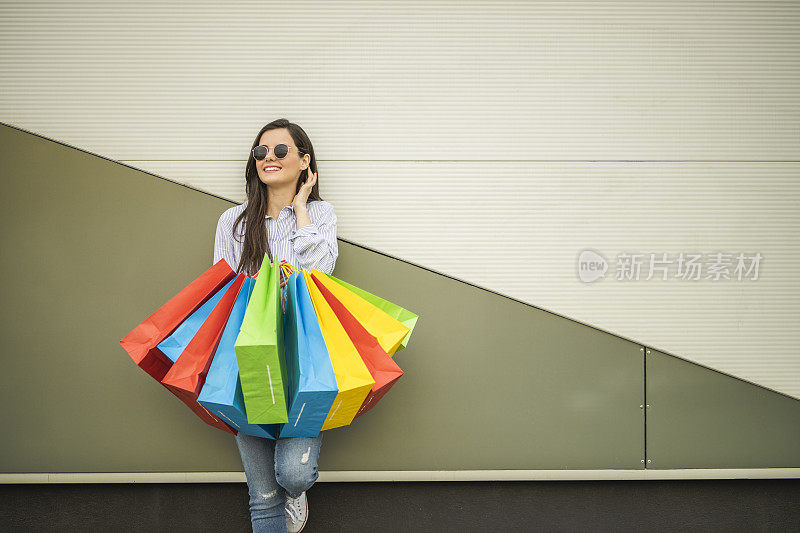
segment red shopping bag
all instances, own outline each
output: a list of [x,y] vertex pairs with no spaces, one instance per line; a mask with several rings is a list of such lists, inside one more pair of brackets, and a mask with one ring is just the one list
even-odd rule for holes
[[180,399],[207,424],[235,435],[238,432],[197,401],[201,389],[233,307],[246,276],[240,273],[213,309],[208,317],[161,381],[162,384]]
[[168,336],[191,314],[233,278],[235,273],[223,258],[217,262],[139,325],[119,342],[136,364],[156,380],[161,381],[173,363],[156,346]]
[[375,337],[370,334],[362,325],[330,291],[317,277],[312,270],[311,277],[328,304],[336,315],[348,336],[356,348],[375,382],[372,388],[354,417],[356,418],[374,407],[377,403],[404,373],[397,364],[380,345]]

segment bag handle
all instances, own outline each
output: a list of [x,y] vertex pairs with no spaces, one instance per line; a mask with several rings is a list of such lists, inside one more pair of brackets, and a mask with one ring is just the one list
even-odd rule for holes
[[281,271],[287,280],[291,275],[293,273],[297,271],[296,268],[285,260],[281,260],[280,265]]
[[[279,264],[281,271],[281,275],[287,279],[289,278],[292,273],[298,272],[295,266],[289,263],[284,259],[282,259]],[[253,276],[249,276],[255,279],[259,276],[259,272],[258,272]]]

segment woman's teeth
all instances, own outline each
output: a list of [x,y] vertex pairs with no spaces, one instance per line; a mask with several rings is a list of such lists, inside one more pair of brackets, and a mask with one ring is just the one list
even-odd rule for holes
[[263,170],[267,172],[279,171],[281,169],[278,167],[268,167]]

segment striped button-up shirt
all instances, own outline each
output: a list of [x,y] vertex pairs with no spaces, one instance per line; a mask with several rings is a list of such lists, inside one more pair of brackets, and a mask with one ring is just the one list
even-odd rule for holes
[[[292,205],[284,206],[277,219],[267,215],[265,221],[272,258],[279,260],[284,259],[296,268],[308,270],[315,269],[329,274],[333,272],[338,254],[337,229],[337,218],[332,204],[324,200],[316,200],[307,202],[307,209],[311,223],[297,230],[297,220]],[[231,232],[236,219],[245,209],[247,202],[230,208],[223,212],[218,221],[215,238],[213,264],[224,258],[235,272],[243,251],[244,231],[245,221],[239,226],[236,239]],[[282,291],[284,308],[286,291]]]

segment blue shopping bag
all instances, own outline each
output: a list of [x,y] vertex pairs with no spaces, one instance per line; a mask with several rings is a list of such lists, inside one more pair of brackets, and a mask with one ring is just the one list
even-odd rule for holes
[[254,278],[248,276],[245,280],[230,314],[198,399],[200,404],[242,433],[276,440],[278,434],[279,424],[261,425],[248,423],[239,374],[239,369],[234,347],[255,282]]
[[183,321],[174,331],[157,345],[158,349],[162,351],[173,363],[177,362],[178,358],[187,346],[214,309],[214,308],[233,283],[236,277],[230,280],[230,281]]
[[289,398],[288,411],[288,422],[280,424],[280,437],[314,437],[319,434],[329,412],[338,393],[338,386],[334,372],[311,298],[303,276],[294,271],[285,284],[288,290],[286,312],[284,316],[284,341]]

